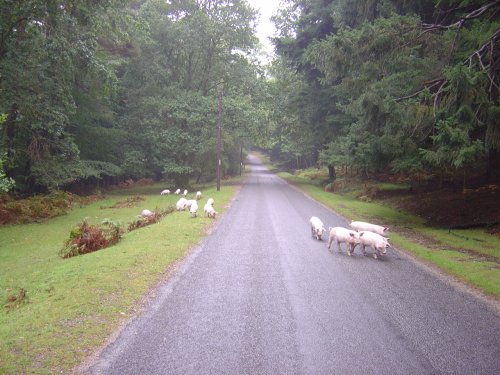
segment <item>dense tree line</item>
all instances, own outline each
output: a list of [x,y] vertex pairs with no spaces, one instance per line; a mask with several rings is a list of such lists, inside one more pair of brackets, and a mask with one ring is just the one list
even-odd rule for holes
[[273,157],[296,169],[320,164],[328,166],[332,179],[338,166],[351,167],[365,175],[381,172],[404,173],[417,178],[429,176],[466,176],[472,172],[492,177],[500,170],[499,74],[500,0],[427,0],[418,2],[399,0],[286,0],[274,19],[279,33],[274,40],[277,55],[267,76],[257,60],[256,13],[245,0],[0,0],[0,189],[34,193],[81,185],[141,178],[172,179],[178,185],[186,185],[189,178],[214,178],[216,166],[216,132],[219,117],[218,98],[223,98],[222,172],[237,174],[244,144],[253,144],[271,150]]
[[185,185],[189,176],[200,178],[213,175],[216,167],[215,144],[218,113],[217,97],[223,95],[223,121],[222,164],[224,173],[236,173],[239,167],[242,144],[263,136],[262,119],[266,114],[260,105],[266,85],[262,71],[252,58],[255,54],[257,42],[254,32],[256,13],[244,0],[211,0],[134,1],[120,0],[93,1],[35,0],[23,1],[1,0],[0,26],[0,106],[1,122],[0,162],[2,187],[28,192],[45,191],[104,180],[151,178],[172,178]]
[[318,163],[328,165],[333,179],[335,166],[350,166],[366,175],[378,172],[398,172],[418,176],[462,176],[472,171],[491,176],[500,169],[499,159],[500,151],[499,93],[500,83],[500,1],[429,0],[416,2],[396,0],[289,0],[286,7],[274,18],[280,33],[274,41],[279,58],[274,67],[275,89],[280,100],[276,100],[273,156],[296,168]]

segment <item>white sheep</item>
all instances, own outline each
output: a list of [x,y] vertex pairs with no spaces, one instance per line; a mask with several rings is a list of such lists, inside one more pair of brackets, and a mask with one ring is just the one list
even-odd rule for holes
[[166,189],[164,190],[162,190],[161,193],[162,197],[164,195],[170,195],[170,190]]
[[173,193],[177,195],[181,193],[179,192],[182,190],[178,189]]
[[185,210],[186,206],[186,204],[187,200],[185,198],[181,198],[177,201],[176,206],[176,208],[178,211]]
[[190,212],[193,218],[197,216],[198,205],[196,200],[192,200],[192,202],[190,206]]
[[196,194],[196,198],[197,200],[201,200],[202,196],[202,195],[201,191],[197,191]]
[[217,214],[217,213],[213,207],[214,206],[210,206],[210,208],[206,211],[207,215],[210,218],[214,218],[215,220],[215,218]]
[[341,227],[329,227],[329,240],[328,249],[330,249],[331,245],[334,240],[336,241],[339,253],[341,250],[341,243],[345,243],[349,246],[347,250],[349,256],[351,256],[353,252],[356,245],[360,243],[360,235],[359,233],[349,229]]
[[204,214],[205,214],[209,217],[215,218],[215,217],[217,213],[214,209],[213,206],[214,200],[213,198],[209,198],[207,201],[207,202],[204,207]]
[[389,228],[378,225],[365,222],[357,221],[353,221],[350,225],[353,229],[359,232],[362,231],[368,231],[376,233],[382,236],[386,235]]
[[189,208],[191,207],[193,203],[197,203],[197,201],[192,199],[190,200],[186,200],[185,202],[185,206],[187,209],[191,209]]
[[188,191],[189,190],[185,189],[182,195],[185,197],[187,196],[188,192]]
[[322,222],[318,217],[314,216],[310,218],[311,232],[312,236],[316,237],[317,240],[321,240],[321,236],[323,232],[327,232],[326,231]]
[[147,209],[143,209],[141,213],[141,216],[145,218],[148,218],[153,216],[154,215],[151,211]]
[[372,255],[376,259],[380,256],[386,254],[386,249],[391,246],[388,241],[388,238],[382,236],[377,233],[372,232],[368,231],[360,231],[359,234],[359,241],[362,247],[363,254],[365,254],[365,246],[371,246],[377,252]]

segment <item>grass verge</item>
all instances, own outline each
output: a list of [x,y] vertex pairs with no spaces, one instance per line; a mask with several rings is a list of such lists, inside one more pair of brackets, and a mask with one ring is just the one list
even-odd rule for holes
[[[391,228],[391,244],[412,254],[417,257],[438,267],[447,273],[493,297],[498,300],[500,296],[500,238],[479,229],[450,230],[434,228],[426,226],[423,219],[380,202],[365,202],[356,198],[356,194],[352,191],[346,194],[339,194],[324,191],[319,179],[311,179],[306,174],[294,175],[281,171],[278,175],[308,194],[314,199],[324,204],[349,220],[371,221]],[[397,188],[391,184],[390,189]]]
[[[73,227],[85,218],[92,224],[102,222],[106,217],[123,224],[133,221],[144,207],[153,210],[175,204],[179,196],[160,196],[161,185],[151,185],[109,192],[106,199],[95,202],[87,206],[73,209],[68,214],[40,223],[0,227],[0,302],[0,374],[38,374],[67,373],[104,342],[123,320],[132,316],[138,303],[151,287],[163,278],[171,265],[186,255],[187,251],[205,235],[214,220],[203,217],[203,205],[208,197],[214,197],[217,211],[222,212],[237,190],[237,184],[223,184],[221,191],[209,188],[200,189],[204,195],[198,217],[193,219],[188,212],[177,212],[167,215],[158,223],[126,233],[118,244],[95,252],[67,259],[60,258],[58,254]],[[116,203],[125,201],[135,194],[145,198],[122,208],[112,208]]]

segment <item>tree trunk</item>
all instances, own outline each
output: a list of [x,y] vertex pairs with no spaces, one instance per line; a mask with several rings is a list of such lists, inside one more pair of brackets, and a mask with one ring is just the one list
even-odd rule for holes
[[11,158],[14,152],[13,147],[14,149],[15,126],[15,122],[17,118],[18,108],[17,104],[13,104],[7,116],[4,127],[5,137],[5,148],[7,151],[7,158]]
[[336,175],[335,168],[334,164],[328,164],[328,169],[329,179],[333,181],[336,180]]

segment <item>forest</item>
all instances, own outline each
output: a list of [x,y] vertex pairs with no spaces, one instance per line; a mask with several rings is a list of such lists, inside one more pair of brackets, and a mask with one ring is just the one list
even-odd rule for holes
[[500,76],[500,1],[468,0],[284,0],[273,19],[278,32],[273,39],[276,54],[268,66],[259,61],[260,46],[254,30],[259,15],[246,0],[0,0],[0,191],[27,195],[62,190],[84,190],[136,179],[169,180],[180,186],[188,184],[190,179],[206,181],[214,179],[217,162],[217,127],[222,127],[222,149],[221,164],[224,175],[236,175],[245,150],[254,147],[268,151],[273,159],[290,169],[325,166],[333,180],[338,170],[350,168],[364,178],[382,173],[404,175],[415,181],[430,179],[459,181],[464,184],[476,177],[485,183],[498,182],[500,170]]

